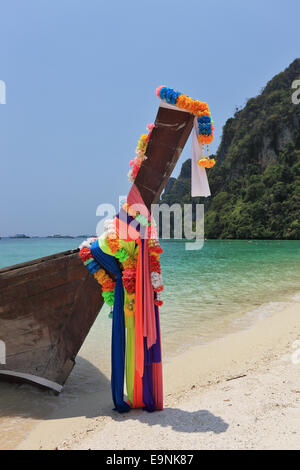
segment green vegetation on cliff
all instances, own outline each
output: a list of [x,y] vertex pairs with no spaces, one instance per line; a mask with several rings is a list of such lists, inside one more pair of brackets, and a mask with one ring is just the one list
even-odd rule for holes
[[291,87],[293,81],[300,78],[300,59],[296,59],[286,70],[273,78],[258,97],[250,99],[242,110],[238,110],[233,117],[227,121],[224,127],[221,143],[215,156],[217,163],[213,169],[207,170],[212,196],[206,199],[190,197],[191,160],[187,160],[182,166],[181,173],[177,179],[171,178],[162,197],[161,202],[185,204],[201,202],[205,204],[205,234],[207,238],[270,239],[300,239],[300,105],[293,104],[291,98],[293,91]]

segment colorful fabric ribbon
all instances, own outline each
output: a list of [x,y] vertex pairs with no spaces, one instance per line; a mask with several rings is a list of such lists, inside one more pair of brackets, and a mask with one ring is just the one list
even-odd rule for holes
[[93,256],[103,267],[116,276],[115,299],[113,309],[112,341],[111,358],[112,365],[111,380],[111,385],[113,400],[116,410],[122,413],[130,411],[130,407],[124,400],[124,380],[125,358],[125,330],[124,307],[124,291],[122,281],[122,273],[115,258],[105,253],[100,249],[98,240],[91,245],[91,252]]
[[[136,219],[130,215],[123,208],[117,216],[117,227],[124,237],[127,229],[127,240],[131,240],[131,236],[139,246],[136,273],[135,304],[135,333],[134,356],[135,365],[134,384],[132,407],[137,408],[145,407],[146,411],[151,411],[163,409],[162,362],[159,317],[159,311],[158,306],[153,303],[157,295],[154,291],[151,279],[149,256],[148,239],[144,237],[148,232],[148,226],[136,223]],[[150,214],[143,201],[137,187],[133,185],[127,198],[127,205],[138,207],[143,218],[148,221]],[[133,359],[127,358],[132,361]]]

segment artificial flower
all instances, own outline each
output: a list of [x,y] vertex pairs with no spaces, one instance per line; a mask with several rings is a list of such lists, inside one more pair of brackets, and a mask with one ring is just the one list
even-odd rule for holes
[[197,162],[200,167],[209,168],[213,167],[216,164],[215,159],[210,159],[207,157],[203,157],[203,158],[197,161]]

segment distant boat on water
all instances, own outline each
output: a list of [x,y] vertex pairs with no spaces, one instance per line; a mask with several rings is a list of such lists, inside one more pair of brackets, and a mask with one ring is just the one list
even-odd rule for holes
[[70,235],[64,235],[57,234],[53,235],[46,236],[48,237],[46,238],[57,238],[62,239],[60,238],[67,239],[73,239],[74,237]]
[[92,238],[96,238],[96,235],[86,234],[81,234],[83,235],[78,235],[73,238],[85,238],[83,239]]
[[8,237],[10,238],[17,239],[26,239],[31,237],[24,234],[17,234],[13,236]]

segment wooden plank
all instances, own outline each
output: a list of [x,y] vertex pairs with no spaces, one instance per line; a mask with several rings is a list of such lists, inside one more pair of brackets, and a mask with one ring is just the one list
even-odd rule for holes
[[73,250],[69,250],[44,257],[32,260],[7,267],[1,268],[0,270],[0,274],[3,274],[10,271],[18,270],[21,268],[30,268],[31,266],[38,265],[40,265],[36,268],[39,269],[41,264],[47,261],[51,261],[55,260],[59,258],[63,258],[78,252],[78,248]]
[[148,209],[151,210],[151,204],[156,204],[178,160],[193,127],[193,115],[179,110],[167,108],[160,106],[155,122],[155,126],[151,134],[146,153],[147,158],[143,163],[135,181],[135,183],[139,190]]

